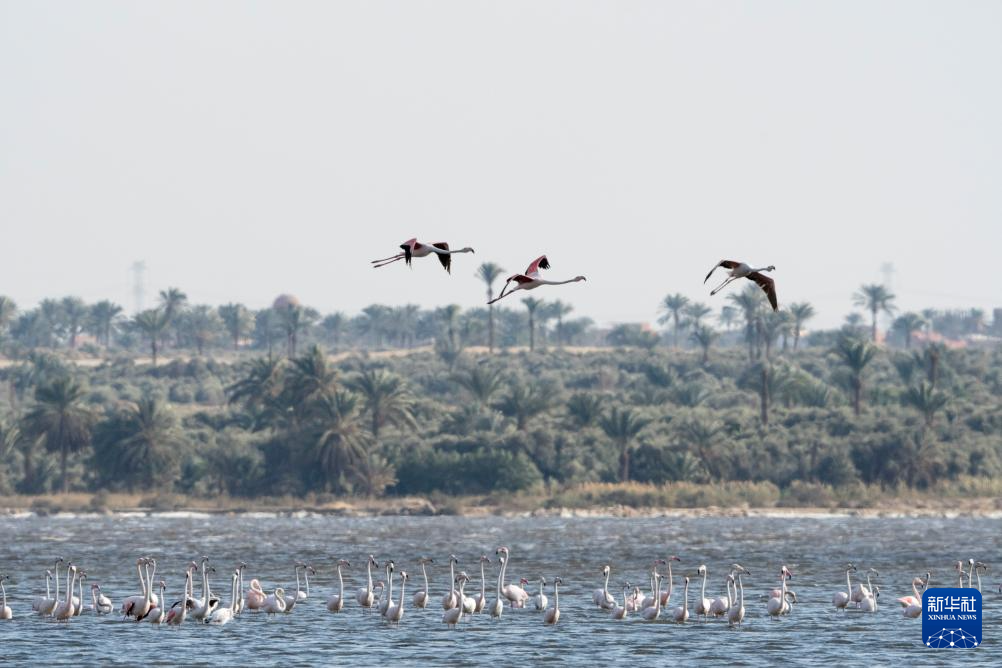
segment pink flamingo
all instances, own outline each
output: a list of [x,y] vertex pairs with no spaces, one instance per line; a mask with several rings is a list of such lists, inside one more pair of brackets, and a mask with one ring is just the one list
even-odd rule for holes
[[409,267],[413,258],[420,258],[435,254],[446,271],[451,274],[451,255],[461,253],[475,253],[474,248],[468,247],[451,251],[447,242],[437,242],[429,244],[419,242],[415,237],[404,242],[400,246],[403,252],[387,258],[372,261],[374,268],[378,268],[389,265],[402,259]]
[[717,268],[723,267],[730,270],[728,278],[711,292],[711,296],[716,294],[733,281],[742,278],[747,278],[753,281],[765,292],[774,311],[778,309],[778,304],[774,280],[759,272],[775,271],[775,266],[771,265],[767,267],[753,268],[743,262],[732,260],[722,260],[711,269],[704,280],[704,285]]
[[[575,278],[563,281],[549,281],[541,278],[539,269],[549,269],[550,265],[546,256],[544,255],[531,262],[524,274],[515,274],[507,278],[505,285],[497,298],[490,300],[488,304],[494,303],[518,290],[532,290],[543,285],[560,285],[587,280],[584,276],[576,276]],[[508,289],[512,282],[516,283],[515,287]]]

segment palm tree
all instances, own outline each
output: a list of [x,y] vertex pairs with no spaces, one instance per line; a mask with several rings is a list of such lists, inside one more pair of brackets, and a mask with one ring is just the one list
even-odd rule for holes
[[106,348],[110,346],[110,338],[116,322],[123,310],[122,307],[107,300],[101,300],[90,307],[90,322],[95,336]]
[[381,369],[368,369],[363,371],[348,382],[348,386],[360,396],[364,403],[363,412],[368,414],[370,421],[370,428],[373,440],[378,443],[380,430],[386,426],[394,426],[400,428],[416,428],[416,421],[412,412],[413,400],[402,377],[387,372]]
[[90,445],[93,416],[83,403],[85,391],[83,387],[69,376],[64,375],[36,388],[35,397],[36,405],[24,418],[26,429],[32,436],[42,440],[47,450],[60,453],[61,489],[64,494],[68,492],[67,462],[70,453],[79,451]]
[[341,338],[344,334],[348,319],[343,312],[336,312],[326,316],[321,322],[320,325],[330,343],[332,352],[337,352]]
[[858,417],[861,412],[861,399],[863,387],[863,375],[866,368],[875,357],[876,349],[869,342],[850,336],[844,336],[839,339],[834,351],[844,365],[848,368],[854,413]]
[[674,319],[673,343],[673,348],[678,348],[678,338],[680,327],[680,322],[683,309],[689,304],[689,298],[677,293],[671,295],[667,295],[663,300],[660,307],[662,313],[657,322],[662,325],[667,324],[670,320]]
[[4,331],[7,329],[17,313],[17,307],[15,302],[7,296],[0,295],[0,343],[2,343]]
[[526,307],[528,312],[529,330],[529,348],[530,352],[535,351],[535,321],[537,311],[542,304],[542,300],[530,297],[523,298],[523,303]]
[[312,460],[325,478],[325,486],[331,488],[331,482],[350,476],[357,477],[359,468],[368,455],[369,438],[359,425],[357,408],[358,398],[348,392],[336,391],[325,395],[319,399],[317,416],[318,436],[312,441]]
[[286,385],[291,391],[292,397],[292,405],[301,412],[312,402],[324,395],[328,395],[334,392],[336,385],[338,373],[319,346],[313,345],[302,355],[291,360]]
[[683,313],[689,320],[693,328],[698,327],[701,323],[702,319],[711,313],[712,309],[702,302],[693,302],[683,307]]
[[724,426],[718,422],[704,419],[696,414],[681,421],[676,428],[677,433],[681,436],[685,445],[695,451],[712,480],[722,478],[722,473],[717,450],[724,434]]
[[135,315],[133,319],[133,325],[143,333],[150,340],[152,359],[152,365],[156,368],[160,339],[170,323],[170,321],[165,312],[159,309],[149,309]]
[[573,312],[573,306],[558,300],[547,303],[545,308],[548,314],[557,319],[557,325],[556,334],[558,347],[562,348],[565,343],[564,332],[564,317]]
[[180,329],[177,325],[177,319],[187,303],[187,295],[180,288],[171,287],[167,289],[160,291],[159,295],[160,301],[160,305],[167,319],[168,325],[175,324],[175,343],[176,347],[180,347],[181,343],[181,339]]
[[871,333],[873,342],[877,342],[877,318],[880,311],[892,316],[895,309],[893,302],[895,297],[885,286],[878,284],[862,285],[860,289],[853,296],[853,303],[858,306],[864,307],[871,312]]
[[705,366],[709,361],[709,352],[712,345],[719,337],[719,333],[710,327],[702,324],[698,324],[693,327],[691,338],[702,350],[702,362]]
[[525,383],[516,381],[508,394],[504,396],[496,406],[505,416],[514,418],[516,422],[516,428],[521,431],[527,431],[529,420],[549,410],[555,401],[553,395],[539,383],[535,382]]
[[[485,262],[479,266],[476,273],[476,277],[480,278],[485,284],[486,288],[487,301],[490,303],[494,296],[493,286],[496,281],[505,270],[498,265],[490,262]],[[493,352],[495,337],[494,312],[494,304],[488,303],[488,343],[489,351]]]
[[765,353],[767,358],[771,358],[771,353],[772,347],[778,336],[783,336],[784,342],[787,340],[788,335],[791,331],[793,323],[792,317],[785,310],[781,311],[773,311],[769,310],[760,319],[762,338],[765,344]]
[[718,320],[723,327],[728,331],[730,331],[736,322],[738,310],[732,306],[725,305],[721,307],[720,313],[718,316]]
[[754,285],[750,285],[743,291],[728,295],[728,299],[734,303],[743,313],[746,324],[746,339],[749,349],[749,359],[754,360],[758,344],[760,325],[760,310],[761,302],[760,289]]
[[462,310],[460,306],[456,304],[451,304],[437,309],[438,315],[445,324],[449,345],[453,348],[458,348],[458,343],[456,333],[457,320]]
[[633,442],[641,431],[652,421],[631,408],[613,407],[609,413],[600,418],[599,424],[609,439],[615,444],[619,451],[619,473],[621,482],[627,482],[630,478],[630,450]]
[[596,424],[601,415],[604,402],[603,398],[596,394],[576,393],[571,396],[567,402],[567,412],[572,424],[578,429],[591,426]]
[[53,299],[44,299],[39,304],[37,311],[39,319],[39,327],[41,331],[42,344],[46,347],[54,347],[56,334],[63,317],[62,312],[62,303]]
[[129,488],[135,489],[137,481],[143,488],[152,489],[176,461],[187,440],[177,418],[168,405],[159,399],[146,396],[126,409],[123,416],[123,434],[115,449],[119,452],[121,466],[128,474]]
[[243,305],[238,303],[229,303],[218,307],[218,313],[226,329],[233,344],[233,351],[239,350],[240,339],[249,332],[251,325],[251,318],[249,310]]
[[227,388],[230,403],[242,403],[250,410],[260,410],[277,398],[283,388],[282,378],[283,362],[270,358],[257,358],[251,361],[248,373]]
[[922,330],[926,323],[925,319],[919,314],[912,312],[907,312],[895,319],[891,328],[900,333],[903,337],[905,341],[905,348],[910,349],[914,333]]
[[793,319],[793,332],[794,342],[793,349],[797,351],[799,342],[805,323],[816,315],[814,307],[809,302],[801,302],[792,304],[787,308]]
[[291,359],[296,356],[299,336],[308,330],[318,318],[319,314],[313,308],[305,308],[298,304],[290,302],[274,309],[287,338],[287,356]]
[[489,404],[494,395],[503,387],[503,382],[500,370],[491,368],[481,364],[476,364],[460,373],[454,374],[451,378],[469,393],[479,407]]
[[196,305],[183,315],[182,324],[188,335],[195,345],[199,357],[203,354],[204,348],[221,334],[224,326],[223,322],[215,310],[206,305]]
[[923,415],[926,427],[931,427],[935,418],[935,414],[946,406],[948,399],[944,393],[935,389],[931,384],[922,382],[917,386],[909,387],[902,397],[902,404],[915,408]]
[[77,297],[66,297],[62,300],[61,307],[61,311],[65,330],[69,336],[69,345],[71,349],[75,349],[78,335],[83,332],[88,312],[88,308],[81,298]]

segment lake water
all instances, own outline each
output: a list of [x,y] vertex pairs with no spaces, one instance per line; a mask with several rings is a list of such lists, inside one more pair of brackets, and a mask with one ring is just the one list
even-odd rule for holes
[[[12,622],[0,622],[0,657],[11,665],[137,663],[207,665],[341,664],[364,665],[476,665],[611,664],[663,660],[696,665],[773,666],[781,662],[800,665],[845,663],[943,665],[947,660],[992,666],[1001,664],[1002,603],[992,574],[985,579],[984,646],[957,656],[921,646],[921,619],[904,619],[894,599],[910,593],[910,578],[933,570],[933,586],[953,585],[952,562],[970,557],[991,563],[1002,550],[998,520],[831,517],[499,518],[411,517],[366,518],[247,516],[80,516],[72,517],[0,516],[0,571],[13,575],[7,594],[16,616]],[[267,591],[280,584],[294,591],[293,561],[304,560],[318,568],[310,599],[286,616],[247,612],[222,628],[186,622],[181,628],[160,628],[87,613],[64,624],[31,613],[31,598],[44,590],[44,571],[57,556],[77,563],[118,605],[124,596],[139,592],[134,559],[146,554],[156,556],[171,601],[179,597],[185,563],[206,554],[217,569],[212,590],[229,601],[229,574],[240,559],[248,563],[247,578],[258,577]],[[646,586],[651,559],[679,554],[672,606],[680,600],[679,578],[705,563],[709,569],[708,598],[723,595],[723,572],[736,560],[753,573],[746,580],[746,621],[740,628],[728,629],[726,622],[648,623],[636,616],[616,622],[590,602],[604,562],[613,567],[610,589],[617,594],[626,580]],[[479,591],[479,555],[493,555],[499,544],[511,547],[509,579],[562,576],[560,625],[544,628],[540,612],[507,609],[499,622],[484,615],[471,616],[452,632],[441,621],[441,598],[446,590],[448,554],[455,553],[473,579],[466,592]],[[405,616],[399,627],[390,627],[375,614],[362,612],[350,594],[343,614],[327,613],[324,603],[334,584],[332,556],[351,560],[347,591],[364,585],[366,555],[370,553],[410,573]],[[833,593],[845,589],[843,566],[848,561],[880,570],[881,604],[878,614],[835,613],[829,604]],[[800,601],[790,616],[775,621],[765,614],[765,592],[778,584],[778,570],[784,562],[796,572],[790,584]],[[410,609],[411,595],[420,585],[419,555],[437,559],[430,572],[433,603],[425,610]]]

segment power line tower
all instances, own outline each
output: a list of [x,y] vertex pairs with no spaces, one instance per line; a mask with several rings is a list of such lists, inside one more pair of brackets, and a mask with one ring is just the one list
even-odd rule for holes
[[146,265],[144,261],[136,261],[131,266],[131,270],[133,278],[133,292],[135,313],[139,313],[143,310],[145,298],[145,281]]
[[883,276],[883,284],[889,291],[893,291],[893,285],[895,270],[894,264],[890,262],[886,262],[881,265],[881,272]]

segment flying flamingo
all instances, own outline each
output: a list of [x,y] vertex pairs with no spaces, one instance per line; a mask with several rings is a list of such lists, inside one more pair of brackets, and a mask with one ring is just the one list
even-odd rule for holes
[[[524,274],[515,274],[507,278],[505,284],[499,296],[489,301],[489,305],[494,303],[518,290],[532,290],[543,285],[560,285],[587,280],[584,276],[576,276],[575,278],[563,281],[551,281],[542,279],[539,273],[539,269],[549,269],[550,265],[546,256],[544,255],[531,262]],[[516,283],[515,287],[508,289],[512,281]]]
[[372,261],[373,267],[378,269],[403,259],[409,267],[413,258],[420,258],[435,254],[446,271],[451,274],[451,258],[453,254],[464,253],[475,253],[474,248],[468,247],[451,251],[447,242],[437,242],[429,244],[419,242],[415,237],[404,242],[400,246],[403,252],[384,259]]
[[5,579],[10,580],[10,575],[0,575],[0,594],[2,594],[2,599],[0,599],[0,620],[11,620],[13,617],[13,611],[8,605],[6,591],[3,583]]
[[845,592],[836,592],[833,596],[832,603],[836,610],[845,610],[850,600],[851,592],[853,591],[849,574],[857,570],[853,564],[849,563],[846,568],[845,572],[846,576],[847,588]]
[[342,572],[342,568],[350,568],[350,563],[345,559],[338,560],[336,568],[339,586],[339,590],[337,594],[332,594],[327,601],[327,610],[333,613],[339,613],[343,609],[344,603],[344,585]]
[[562,581],[559,576],[554,579],[554,605],[552,608],[548,608],[544,613],[543,624],[551,625],[555,625],[558,623],[560,615],[559,602],[559,592],[558,588]]
[[704,285],[717,268],[723,267],[730,270],[728,277],[724,282],[711,291],[711,296],[716,294],[733,281],[742,278],[747,278],[753,281],[765,292],[774,311],[778,309],[778,304],[774,280],[759,272],[775,271],[775,266],[771,265],[767,267],[753,268],[746,263],[733,260],[722,260],[711,269],[704,280]]

